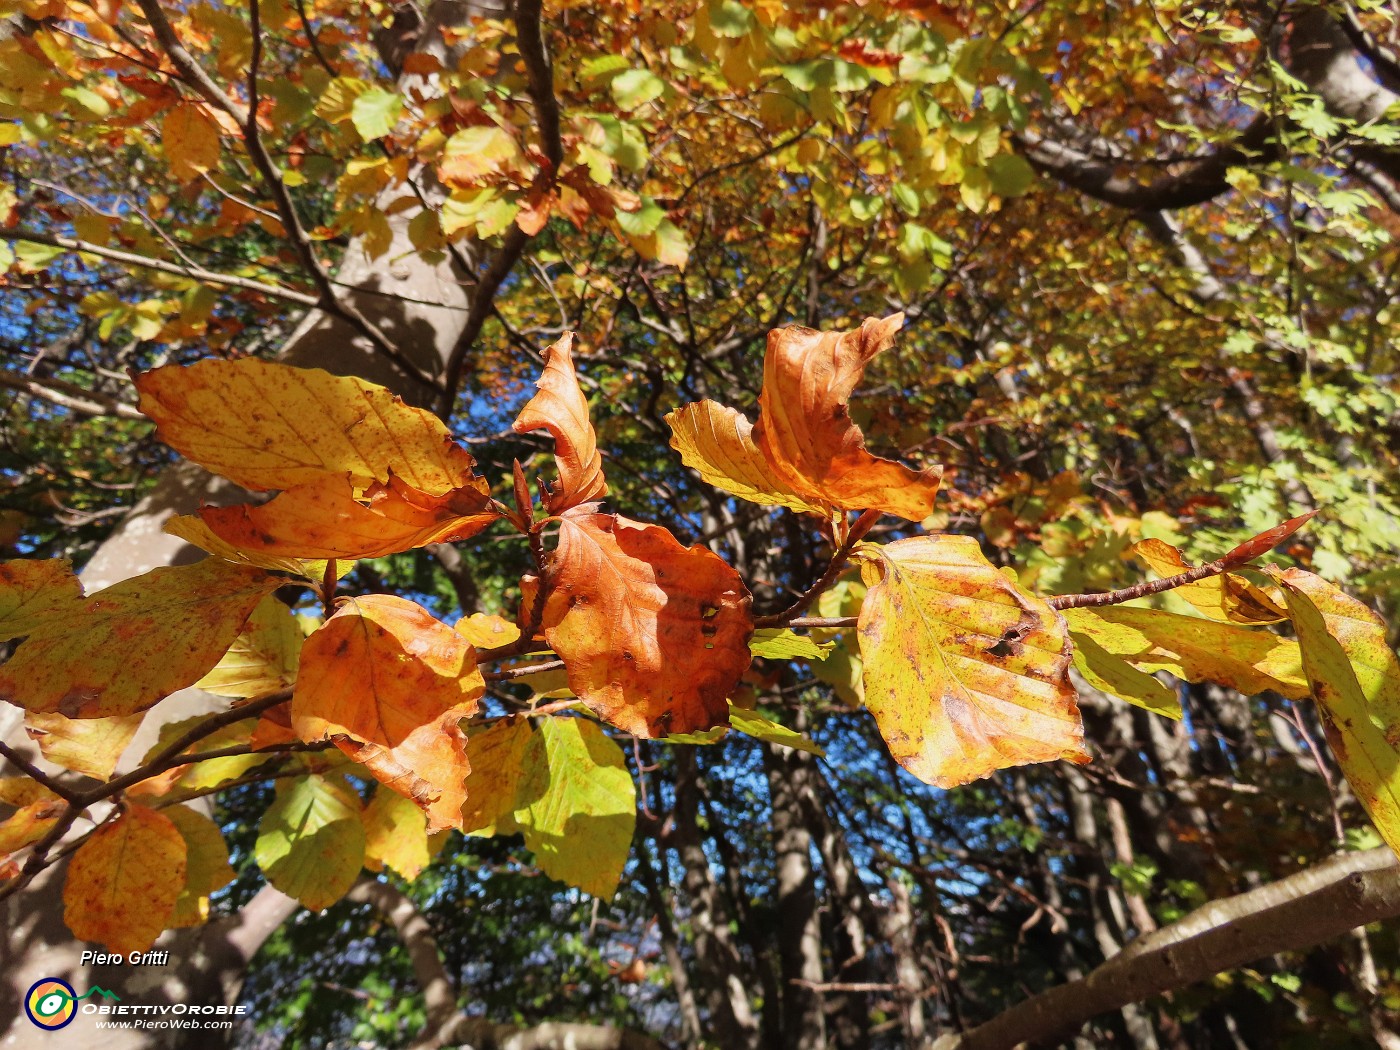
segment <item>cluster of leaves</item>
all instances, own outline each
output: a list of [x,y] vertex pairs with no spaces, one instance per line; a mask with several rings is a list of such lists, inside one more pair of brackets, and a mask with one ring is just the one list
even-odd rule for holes
[[[932,514],[938,472],[918,473],[869,453],[847,403],[868,361],[891,344],[899,316],[841,333],[787,327],[770,334],[758,424],[709,401],[673,414],[674,447],[708,480],[745,500],[800,511],[832,547],[831,569],[789,609],[755,619],[744,580],[707,547],[683,547],[667,529],[599,509],[608,485],[567,336],[548,350],[538,390],[514,426],[552,434],[559,477],[533,494],[517,462],[512,507],[494,497],[466,451],[435,416],[361,380],[250,360],[167,366],[137,377],[142,409],[182,455],[252,490],[281,490],[272,500],[175,517],[166,528],[214,555],[194,565],[155,570],[86,597],[64,561],[14,561],[0,565],[0,635],[24,640],[0,670],[0,697],[21,707],[46,759],[104,781],[86,792],[37,771],[6,788],[23,807],[0,827],[6,857],[31,848],[24,865],[5,860],[10,893],[27,883],[77,817],[99,801],[118,803],[75,848],[64,897],[73,933],[127,951],[148,945],[164,927],[199,921],[231,874],[217,827],[180,803],[232,784],[275,760],[278,795],[261,819],[255,857],[271,883],[315,910],[338,901],[366,864],[416,876],[444,832],[522,833],[544,871],[603,897],[616,887],[631,843],[637,802],[621,748],[598,723],[637,738],[688,741],[725,725],[785,744],[794,734],[732,706],[754,653],[820,660],[825,651],[790,627],[855,628],[864,699],[895,759],[921,779],[946,788],[1010,766],[1059,758],[1089,761],[1069,666],[1104,691],[1172,718],[1181,713],[1153,672],[1318,700],[1341,767],[1388,842],[1400,844],[1392,725],[1400,708],[1400,667],[1372,610],[1306,570],[1269,568],[1258,583],[1237,570],[1291,536],[1311,515],[1289,521],[1194,569],[1172,545],[1149,538],[1131,552],[1161,578],[1119,591],[1042,599],[993,566],[972,538],[936,532],[876,545],[862,538],[883,512],[916,521]],[[473,537],[501,521],[527,542],[537,570],[521,579],[517,622],[476,614],[450,628],[411,600],[386,594],[336,594],[346,561]],[[136,772],[111,778],[117,756],[151,706],[192,683],[241,701],[210,717],[170,727]],[[856,618],[803,618],[849,561],[860,566],[865,593],[840,587]],[[326,618],[297,617],[270,594],[293,578],[316,590]],[[488,681],[530,684],[534,697],[494,717],[481,707]],[[1192,614],[1123,604],[1171,589]],[[379,783],[365,806],[355,778]],[[1265,628],[1291,622],[1295,639]]]

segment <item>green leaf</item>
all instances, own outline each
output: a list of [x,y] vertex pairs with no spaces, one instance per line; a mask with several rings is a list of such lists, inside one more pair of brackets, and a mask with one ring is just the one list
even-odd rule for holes
[[400,117],[404,108],[403,99],[397,93],[375,87],[356,97],[351,107],[351,122],[363,140],[369,142],[384,137],[390,133]]
[[665,82],[647,69],[634,69],[620,74],[611,81],[610,88],[616,104],[624,111],[630,111],[659,97],[665,91]]
[[750,642],[750,650],[756,656],[779,660],[797,659],[824,660],[832,651],[835,644],[831,642],[819,643],[806,636],[799,635],[787,628],[762,628],[755,631]]
[[580,76],[585,79],[595,79],[626,70],[629,66],[629,61],[625,56],[618,54],[610,54],[602,56],[594,57],[583,62],[580,67]]
[[1074,666],[1090,686],[1159,715],[1178,720],[1182,717],[1181,705],[1175,693],[1152,675],[1135,667],[1124,659],[1109,652],[1090,636],[1072,633],[1071,637],[1074,644]]
[[1363,603],[1347,595],[1316,575],[1296,569],[1273,574],[1283,588],[1302,651],[1302,664],[1321,712],[1326,737],[1345,777],[1391,850],[1400,853],[1400,661],[1388,644],[1385,623]]
[[766,718],[755,712],[730,705],[730,723],[732,727],[742,733],[765,742],[808,752],[825,758],[825,750],[805,735]]
[[1015,153],[1004,153],[993,157],[987,163],[985,168],[991,187],[995,193],[1003,197],[1015,197],[1023,195],[1032,187],[1035,179],[1035,171],[1025,159]]
[[616,218],[624,232],[634,237],[647,237],[655,233],[666,216],[665,212],[651,197],[643,196],[641,206],[636,212],[617,211]]
[[600,898],[611,899],[617,888],[630,850],[635,824],[636,792],[621,749],[593,722],[575,718],[551,718],[543,722],[526,747],[519,797],[522,806],[514,816],[544,873]]
[[737,0],[722,0],[717,4],[711,4],[708,12],[710,25],[713,32],[721,37],[736,38],[744,36],[756,25],[754,16],[747,6]]
[[320,911],[344,896],[359,875],[365,856],[365,834],[360,814],[360,799],[345,784],[315,774],[280,785],[276,799],[262,817],[253,855],[272,885],[310,909]]
[[1067,609],[1062,611],[1077,649],[1084,649],[1086,637],[1109,654],[1146,673],[1163,670],[1190,682],[1212,681],[1251,695],[1270,690],[1295,699],[1308,693],[1297,643],[1262,629],[1256,629],[1147,608],[1120,607]]

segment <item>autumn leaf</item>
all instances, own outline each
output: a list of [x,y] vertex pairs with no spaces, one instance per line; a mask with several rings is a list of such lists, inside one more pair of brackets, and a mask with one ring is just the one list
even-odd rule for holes
[[826,750],[805,735],[771,720],[755,712],[731,705],[729,717],[730,726],[743,734],[767,743],[808,752],[825,758]]
[[162,120],[161,143],[172,174],[185,183],[218,166],[220,157],[220,137],[218,125],[200,106],[190,103],[180,103],[170,109]]
[[169,922],[186,880],[186,841],[168,816],[143,806],[131,805],[115,820],[102,825],[77,849],[70,861],[63,893],[65,922],[76,939],[104,944],[111,952],[123,954],[147,950]]
[[37,744],[45,759],[63,768],[104,780],[111,776],[123,752],[135,735],[144,718],[143,713],[92,718],[68,718],[55,712],[43,713],[30,711],[25,713],[24,726],[27,736]]
[[507,828],[497,828],[498,823],[509,818],[516,808],[525,753],[533,734],[529,721],[524,719],[506,719],[469,734],[467,749],[471,764],[471,772],[466,783],[466,801],[462,810],[462,830],[467,833],[497,834],[515,830],[513,823]]
[[227,649],[258,602],[283,582],[261,570],[236,566],[217,559],[208,559],[193,565],[158,568],[91,595],[74,608],[72,618],[50,619],[36,628],[0,670],[0,697],[35,713],[56,712],[70,718],[93,718],[142,712],[166,696],[197,681]]
[[849,399],[870,360],[893,343],[893,335],[903,324],[903,314],[881,320],[869,319],[856,332],[820,332],[794,325],[769,332],[758,423],[750,430],[746,419],[732,410],[708,401],[688,406],[666,417],[673,430],[672,445],[706,480],[744,499],[829,516],[839,509],[873,509],[918,521],[931,514],[942,468],[918,472],[867,452],[863,433],[850,417]]
[[759,657],[776,660],[804,659],[819,662],[829,656],[833,648],[833,642],[820,643],[786,628],[764,628],[755,631],[749,643],[752,654]]
[[[179,782],[185,788],[198,791],[211,789],[239,777],[267,760],[267,755],[234,754],[173,767]],[[183,755],[235,747],[253,748],[251,737],[256,723],[254,719],[249,718],[220,727],[184,750]],[[143,764],[149,762],[190,729],[204,721],[204,716],[197,715],[165,723],[161,726],[157,739],[143,758]]]
[[279,784],[276,799],[261,817],[253,857],[272,885],[314,911],[320,911],[339,900],[349,890],[362,868],[365,851],[365,837],[359,798],[343,782],[316,774]]
[[438,542],[466,540],[491,524],[500,516],[489,508],[490,495],[484,480],[475,477],[451,492],[434,497],[411,489],[396,477],[386,485],[372,485],[362,498],[356,499],[349,476],[327,476],[285,491],[266,504],[202,508],[199,517],[214,536],[257,561],[269,556],[286,559],[353,559],[381,557]]
[[750,502],[780,506],[825,517],[831,513],[831,507],[815,494],[804,496],[789,490],[781,475],[770,466],[754,442],[752,424],[737,410],[707,400],[687,405],[665,417],[672,430],[671,446],[679,452],[684,463],[697,471],[705,482]]
[[138,375],[139,409],[156,423],[160,438],[187,458],[251,490],[288,489],[332,475],[349,475],[359,484],[388,483],[392,476],[425,495],[443,495],[470,483],[474,460],[431,411],[410,406],[387,390],[364,380],[248,358],[234,361],[210,359],[187,366],[167,366]]
[[462,635],[477,650],[488,650],[501,647],[515,642],[520,636],[520,630],[516,625],[500,616],[480,613],[475,613],[457,620],[453,630]]
[[369,595],[345,600],[333,616],[305,642],[291,709],[293,727],[305,742],[329,739],[383,783],[416,801],[429,815],[430,831],[458,824],[465,795],[463,787],[469,768],[459,722],[474,713],[484,685],[471,645],[416,604],[392,595]]
[[[1281,599],[1236,573],[1227,572],[1175,588],[1170,592],[1183,599],[1204,616],[1224,622],[1248,625],[1275,623],[1287,618],[1286,611],[1278,605]],[[1178,549],[1159,539],[1152,538],[1140,541],[1128,549],[1128,555],[1142,562],[1163,579],[1187,572],[1193,567],[1187,564]]]
[[635,828],[636,792],[621,749],[592,722],[575,718],[548,718],[530,736],[525,751],[515,819],[544,874],[603,899],[612,899],[625,866]]
[[1076,697],[1068,677],[1071,649],[1064,623],[1043,601],[1024,592],[988,562],[971,536],[937,535],[901,540],[884,546],[862,545],[857,552],[868,591],[859,616],[858,633],[864,668],[865,701],[895,759],[918,778],[944,788],[964,784],[1002,768],[1063,758],[1078,762],[1088,761]]
[[381,787],[377,790],[362,815],[365,832],[365,867],[377,872],[387,867],[411,882],[427,866],[443,842],[442,836],[429,836],[424,812],[410,800],[392,790]]
[[239,698],[248,698],[288,687],[294,683],[304,634],[290,608],[270,595],[259,603],[228,650],[208,673],[196,683],[196,687],[220,696]]
[[570,687],[599,717],[625,731],[643,737],[659,737],[726,724],[727,699],[752,660],[747,644],[753,628],[749,594],[738,574],[706,547],[683,547],[666,529],[617,516],[574,511],[560,519],[558,545],[548,559],[548,591],[543,620],[546,640],[565,662]]
[[174,928],[199,925],[208,920],[210,895],[234,880],[236,874],[229,864],[228,849],[219,826],[206,815],[184,805],[174,805],[162,811],[183,838],[186,848],[186,868],[184,885],[176,901],[169,925]]
[[66,805],[55,797],[37,799],[21,805],[0,823],[0,862],[17,852],[33,844],[45,836],[53,828]]
[[[293,574],[316,584],[324,580],[327,564],[325,560],[301,559],[236,548],[219,537],[196,515],[172,515],[162,527],[162,531],[179,538],[206,552],[224,560],[238,564]],[[354,561],[347,559],[336,563],[337,576],[342,577],[354,569]]]
[[[1076,645],[1092,655],[1089,663],[1106,676],[1109,656],[1148,674],[1163,670],[1189,682],[1211,681],[1250,695],[1270,690],[1295,699],[1308,694],[1297,643],[1268,631],[1147,608],[1114,606],[1099,608],[1066,609],[1063,613]],[[1133,694],[1117,693],[1132,702]]]
[[559,514],[577,505],[601,499],[608,492],[587,402],[579,386],[572,359],[573,335],[568,333],[545,351],[545,367],[538,384],[538,392],[523,408],[512,428],[519,434],[545,428],[554,438],[559,480],[550,486],[545,508],[552,514]]
[[1313,574],[1296,568],[1273,576],[1283,587],[1301,648],[1302,662],[1314,697],[1320,709],[1326,738],[1347,780],[1385,842],[1400,855],[1400,661],[1388,643],[1387,625],[1370,608]]
[[82,588],[67,559],[21,560],[0,562],[0,642],[31,634],[53,618],[71,618],[76,612],[83,596]]

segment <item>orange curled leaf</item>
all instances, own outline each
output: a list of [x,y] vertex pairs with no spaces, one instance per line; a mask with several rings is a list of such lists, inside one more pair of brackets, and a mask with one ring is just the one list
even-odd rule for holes
[[299,559],[352,559],[380,557],[437,542],[449,542],[468,539],[490,525],[499,516],[489,508],[489,492],[483,479],[473,476],[468,483],[445,494],[431,495],[413,489],[396,476],[386,484],[373,484],[363,497],[356,499],[349,476],[327,476],[285,491],[266,504],[202,508],[198,516],[214,535],[237,550],[263,561],[266,556]]
[[565,662],[570,688],[601,718],[627,732],[650,739],[728,724],[727,699],[752,661],[748,644],[753,628],[749,594],[738,574],[714,553],[701,546],[683,547],[666,529],[619,516],[573,511],[560,520],[559,541],[547,564],[549,590],[543,620],[546,640]]
[[608,492],[586,399],[578,383],[572,357],[573,334],[567,333],[545,351],[545,367],[538,384],[538,392],[523,408],[513,427],[518,434],[545,428],[554,438],[560,479],[551,485],[547,503],[548,513],[557,514],[577,505],[601,499]]
[[187,366],[165,366],[139,375],[135,382],[140,393],[139,410],[156,422],[159,437],[183,456],[251,490],[287,489],[323,478],[324,474],[350,475],[364,485],[396,476],[418,491],[440,496],[465,485],[475,461],[431,411],[409,405],[384,388],[361,379],[253,359],[206,360]]
[[858,618],[858,636],[864,668],[864,697],[895,760],[920,779],[944,788],[964,784],[1002,768],[1063,758],[1088,762],[1075,692],[1068,677],[1072,649],[1064,620],[1042,600],[1026,593],[987,561],[975,540],[966,536],[936,535],[900,540],[882,547],[867,545],[857,550],[868,591]]
[[795,325],[769,332],[758,423],[752,427],[738,411],[708,401],[686,406],[666,417],[673,430],[672,447],[707,481],[751,502],[782,506],[827,517],[840,510],[873,509],[918,521],[932,513],[942,468],[917,471],[867,452],[863,431],[850,419],[849,399],[871,358],[892,344],[893,335],[904,322],[901,314],[881,320],[867,319],[856,332],[820,332]]
[[917,521],[931,515],[942,468],[919,472],[867,452],[862,432],[849,415],[849,397],[862,378],[867,362],[892,344],[894,334],[903,324],[902,313],[881,320],[867,319],[856,332],[820,332],[795,325],[769,333],[755,442],[769,462],[799,492],[808,491],[839,508],[872,509]]
[[69,864],[63,895],[66,925],[77,939],[105,944],[111,951],[124,954],[148,949],[172,917],[177,900],[185,886],[187,846],[183,837],[166,815],[139,805],[132,805],[119,818],[98,828],[75,852]]
[[472,714],[485,687],[472,645],[413,602],[389,595],[369,595],[345,601],[333,616],[304,643],[291,709],[292,726],[304,741],[330,740],[393,790],[413,799],[428,814],[431,829],[459,825],[468,768],[464,737],[456,723]]

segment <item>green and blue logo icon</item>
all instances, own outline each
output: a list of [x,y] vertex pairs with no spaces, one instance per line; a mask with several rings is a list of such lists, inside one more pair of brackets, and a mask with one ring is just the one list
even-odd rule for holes
[[32,1023],[45,1030],[55,1030],[63,1028],[73,1020],[77,1013],[77,1003],[97,994],[110,1001],[121,1001],[113,992],[95,986],[79,996],[70,984],[58,978],[44,978],[32,985],[25,997],[25,1012]]

